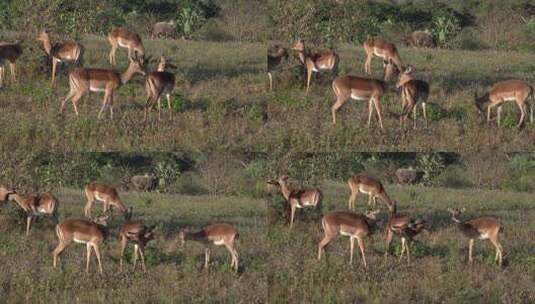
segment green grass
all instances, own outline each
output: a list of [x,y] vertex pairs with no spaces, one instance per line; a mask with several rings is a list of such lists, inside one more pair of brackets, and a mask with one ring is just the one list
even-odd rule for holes
[[[58,243],[51,222],[44,219],[36,224],[28,238],[24,237],[22,220],[12,208],[5,206],[0,210],[3,231],[0,237],[0,251],[3,273],[0,277],[0,299],[2,303],[35,302],[115,302],[174,303],[178,302],[193,303],[252,303],[265,302],[267,294],[266,276],[267,268],[267,250],[265,238],[266,233],[264,220],[265,206],[263,200],[239,197],[167,195],[152,193],[120,193],[126,204],[134,206],[135,218],[141,218],[151,225],[156,225],[156,238],[146,249],[147,274],[142,274],[140,267],[136,273],[131,270],[132,245],[128,246],[126,266],[123,271],[119,270],[117,235],[123,217],[116,215],[110,226],[110,236],[102,248],[104,275],[96,273],[96,261],[94,255],[90,274],[85,274],[85,245],[71,244],[63,254],[60,269],[53,269],[51,252]],[[178,232],[184,227],[198,229],[207,224],[220,221],[234,224],[241,235],[236,246],[240,255],[240,269],[238,275],[230,269],[229,253],[222,247],[213,248],[209,272],[203,270],[204,248],[202,244],[187,242],[184,247],[179,247]],[[56,193],[60,202],[60,219],[71,217],[81,217],[84,203],[81,191],[64,189]],[[93,212],[97,214],[101,211],[102,205],[97,203]]]
[[[266,139],[268,146],[282,147],[287,140],[292,142],[291,149],[302,151],[411,151],[453,151],[460,152],[485,150],[489,148],[507,151],[525,151],[533,148],[533,143],[527,139],[535,136],[535,125],[526,124],[522,130],[516,129],[520,111],[513,102],[505,103],[502,116],[502,126],[498,128],[494,120],[489,128],[477,113],[473,104],[474,90],[478,91],[480,95],[498,81],[517,77],[534,84],[535,55],[511,52],[474,51],[400,48],[400,55],[404,63],[414,65],[416,77],[429,82],[431,92],[428,100],[429,128],[425,130],[421,107],[418,113],[418,130],[412,130],[412,116],[404,131],[398,127],[401,108],[398,94],[394,90],[394,81],[389,83],[389,91],[382,100],[384,132],[380,131],[375,115],[372,119],[372,127],[367,129],[367,103],[350,100],[337,112],[337,125],[333,127],[330,109],[335,100],[331,85],[332,78],[328,72],[313,80],[309,94],[305,96],[304,77],[297,79],[296,69],[282,70],[274,77],[274,91],[268,94],[270,126],[267,130]],[[363,76],[365,55],[362,46],[344,44],[336,46],[340,56],[339,75],[349,74]],[[373,78],[382,78],[382,62],[375,57],[372,63]]]
[[[338,235],[326,248],[326,252],[321,261],[317,261],[317,245],[323,234],[319,218],[311,217],[312,211],[306,210],[298,216],[293,231],[289,231],[288,226],[284,221],[275,222],[268,228],[268,240],[270,244],[269,302],[274,303],[461,303],[469,301],[473,303],[529,303],[535,300],[535,265],[533,259],[533,236],[535,232],[531,224],[535,219],[531,194],[480,190],[458,190],[409,186],[398,187],[387,186],[388,194],[400,202],[398,212],[424,218],[432,224],[431,232],[416,236],[417,242],[411,247],[413,254],[410,266],[405,259],[401,262],[394,255],[384,262],[384,226],[387,215],[383,212],[380,216],[379,227],[371,237],[365,240],[368,268],[364,269],[359,252],[355,252],[353,265],[349,267],[349,239]],[[488,241],[476,241],[474,254],[475,262],[472,266],[467,265],[468,242],[452,224],[446,207],[467,207],[464,219],[485,215],[497,216],[506,229],[500,237],[504,250],[504,266],[501,270],[494,262],[494,249]],[[324,182],[321,187],[325,194],[323,211],[346,208],[349,191],[343,183]],[[368,198],[361,194],[357,200],[357,211],[363,213]],[[399,238],[395,240],[390,252],[399,255],[400,249]],[[282,200],[276,195],[270,204],[283,204]]]

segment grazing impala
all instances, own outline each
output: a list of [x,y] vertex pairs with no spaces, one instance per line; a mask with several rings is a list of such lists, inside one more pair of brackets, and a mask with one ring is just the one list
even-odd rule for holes
[[402,126],[407,119],[411,111],[413,112],[413,128],[416,129],[417,125],[416,113],[417,111],[417,104],[421,103],[426,129],[428,126],[426,107],[427,99],[429,95],[429,85],[427,82],[420,80],[414,78],[412,74],[412,68],[408,67],[404,72],[400,74],[399,78],[396,84],[396,88],[401,90],[401,96],[402,112],[400,118],[400,126]]
[[9,63],[12,83],[16,83],[16,63],[17,59],[21,56],[22,52],[21,42],[17,42],[15,43],[0,43],[0,88],[3,87],[3,80],[5,72],[4,69],[6,61],[10,62]]
[[58,63],[66,61],[71,61],[78,65],[82,51],[82,45],[78,43],[73,41],[69,41],[60,43],[56,42],[57,43],[52,44],[48,33],[45,29],[38,35],[37,40],[42,42],[46,53],[52,58],[52,78],[51,83],[54,84],[55,80],[55,76]]
[[286,48],[283,46],[279,44],[275,44],[270,48],[268,48],[267,57],[267,73],[269,81],[269,90],[272,91],[273,86],[273,82],[272,73],[275,68],[281,63],[283,59],[288,57],[288,53]]
[[[520,110],[521,114],[517,127],[522,126],[527,111],[526,106],[528,97],[533,99],[533,87],[524,81],[513,79],[499,82],[493,85],[489,91],[480,97],[477,96],[477,92],[474,93],[475,104],[479,113],[483,113],[483,105],[487,103],[487,124],[490,124],[491,112],[492,108],[497,107],[497,123],[500,127],[502,105],[507,101],[514,101]],[[533,123],[533,105],[530,103],[530,122]]]
[[368,101],[368,127],[370,127],[372,114],[374,107],[377,114],[381,130],[383,130],[382,116],[382,112],[380,103],[381,97],[385,92],[385,83],[379,80],[363,78],[356,76],[346,75],[348,76],[340,76],[336,77],[332,84],[332,87],[336,97],[336,101],[331,108],[333,123],[333,125],[336,124],[336,113],[339,108],[343,106],[348,99],[361,100]]
[[60,259],[60,256],[67,246],[73,242],[86,244],[87,251],[86,268],[86,272],[89,273],[89,267],[92,250],[94,250],[97,258],[100,273],[103,273],[101,261],[101,256],[99,247],[107,237],[108,232],[107,225],[107,220],[109,215],[105,214],[93,220],[81,219],[65,219],[56,226],[56,233],[58,240],[58,244],[53,253],[53,267],[57,268],[57,263]]
[[233,225],[223,223],[219,223],[206,226],[197,232],[192,232],[180,231],[179,236],[181,246],[188,240],[196,241],[205,244],[205,262],[204,266],[207,270],[210,258],[210,250],[208,245],[212,244],[217,246],[224,245],[231,255],[231,268],[234,268],[237,273],[238,269],[238,253],[235,247],[235,240],[237,240],[239,236],[238,232]]
[[27,217],[26,226],[26,236],[28,236],[30,231],[31,226],[37,216],[45,215],[48,216],[52,216],[57,222],[57,212],[59,205],[58,200],[52,195],[48,193],[32,193],[24,195],[21,195],[14,191],[9,191],[5,188],[0,190],[0,194],[4,194],[5,201],[9,201],[11,200],[15,201],[20,208],[25,212]]
[[281,194],[285,198],[288,203],[290,207],[290,230],[293,226],[294,218],[296,210],[306,207],[314,207],[320,209],[323,196],[322,192],[317,188],[313,188],[294,190],[290,190],[288,186],[287,181],[289,177],[284,175],[277,180],[271,180],[267,183],[280,187]]
[[125,222],[122,226],[120,230],[119,236],[120,256],[120,266],[122,270],[124,252],[129,241],[134,243],[134,255],[133,268],[135,271],[138,255],[138,253],[141,259],[142,268],[145,273],[146,270],[144,254],[144,248],[148,242],[154,239],[154,235],[153,231],[155,226],[147,227],[142,220],[130,220]]
[[113,97],[115,90],[127,82],[137,73],[145,75],[142,65],[138,59],[130,58],[130,64],[126,71],[121,74],[115,70],[87,68],[76,68],[70,72],[69,77],[70,92],[61,104],[60,113],[63,113],[66,102],[70,99],[73,105],[76,115],[78,115],[77,103],[81,98],[84,95],[90,92],[104,92],[104,96],[101,108],[98,115],[99,120],[107,105],[110,110],[110,118],[113,119]]
[[352,264],[354,244],[354,240],[357,239],[363,261],[364,267],[367,267],[363,239],[372,234],[376,220],[376,216],[380,211],[378,210],[365,212],[365,215],[361,215],[348,211],[334,211],[325,215],[322,220],[322,225],[324,232],[324,236],[318,245],[318,259],[320,261],[323,249],[337,234],[349,236],[350,240],[350,260],[349,264]]
[[118,46],[128,49],[128,58],[136,57],[134,58],[140,58],[141,63],[143,63],[145,51],[142,41],[139,35],[135,33],[124,28],[116,28],[109,32],[108,36],[108,40],[111,45],[111,50],[109,56],[110,64],[116,66],[116,58],[115,56]]
[[0,203],[3,203],[7,201],[8,199],[8,195],[14,193],[14,191],[10,190],[4,186],[0,185]]
[[308,93],[310,85],[311,78],[313,73],[322,70],[331,70],[334,76],[337,71],[337,66],[339,61],[339,57],[334,50],[325,51],[320,53],[311,53],[306,52],[305,46],[303,40],[299,40],[290,48],[298,52],[299,59],[304,66],[307,72],[306,93]]
[[448,209],[452,216],[452,219],[456,224],[461,233],[469,239],[469,262],[473,263],[472,253],[473,251],[474,239],[478,239],[483,240],[488,239],[494,246],[496,250],[496,254],[495,259],[501,268],[502,264],[502,259],[503,249],[498,240],[499,233],[503,231],[503,227],[495,217],[481,217],[465,221],[461,221],[457,218],[466,210],[463,208],[461,209]]
[[404,70],[402,62],[399,55],[396,47],[393,43],[389,42],[382,38],[378,37],[369,37],[363,44],[364,49],[366,54],[365,71],[368,75],[371,75],[371,62],[374,55],[383,59],[383,62],[392,62],[400,72]]
[[[348,208],[353,211],[355,207],[355,202],[357,198],[359,192],[363,193],[368,194],[368,206],[373,209],[375,209],[377,202],[377,198],[379,198],[385,203],[390,206],[393,202],[387,194],[381,182],[371,177],[361,174],[349,178],[347,182],[350,189],[351,193],[348,203]],[[373,200],[373,206],[371,205]]]
[[175,83],[175,74],[165,71],[166,67],[175,67],[166,61],[165,56],[161,56],[157,71],[152,72],[148,74],[145,83],[145,90],[147,95],[147,99],[145,109],[145,120],[147,120],[148,111],[151,111],[157,101],[158,113],[158,119],[161,120],[161,113],[160,98],[162,94],[165,94],[167,100],[169,113],[171,113],[171,101],[170,96],[174,89]]
[[102,183],[92,182],[87,185],[84,190],[86,198],[86,204],[84,210],[84,215],[89,218],[91,218],[91,212],[92,206],[95,200],[103,201],[104,212],[107,212],[111,205],[116,208],[121,212],[124,213],[126,220],[130,218],[132,214],[132,208],[128,209],[123,203],[120,198],[116,189],[115,188]]

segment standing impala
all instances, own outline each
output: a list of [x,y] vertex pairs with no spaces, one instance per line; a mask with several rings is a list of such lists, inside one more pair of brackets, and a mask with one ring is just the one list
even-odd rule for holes
[[322,192],[317,188],[313,188],[294,190],[290,190],[288,186],[287,181],[289,177],[284,175],[277,180],[271,180],[267,183],[280,187],[281,194],[285,198],[288,203],[290,207],[290,230],[293,226],[294,218],[296,210],[306,207],[314,207],[320,209],[323,196]]
[[111,49],[109,55],[110,64],[116,66],[116,59],[115,55],[118,47],[128,48],[128,57],[130,58],[134,57],[139,58],[142,64],[143,62],[145,52],[143,44],[141,39],[139,35],[135,33],[124,28],[116,28],[109,32],[108,36],[108,40],[111,46]]
[[337,65],[339,61],[339,58],[335,51],[331,49],[331,50],[318,53],[308,53],[305,48],[304,40],[298,40],[292,47],[291,49],[297,51],[299,58],[301,62],[304,66],[307,72],[306,93],[308,94],[311,78],[313,73],[322,70],[331,70],[334,76],[337,71]]
[[[521,115],[517,127],[522,126],[527,111],[526,106],[528,97],[533,99],[533,94],[534,90],[533,87],[524,81],[514,79],[499,82],[493,85],[489,91],[480,97],[477,96],[477,92],[474,93],[475,105],[480,114],[483,112],[483,105],[487,103],[487,124],[490,124],[491,112],[492,108],[497,107],[497,123],[500,127],[502,105],[507,101],[514,101],[517,105],[521,113]],[[530,122],[533,123],[533,104],[530,104]]]
[[336,77],[332,84],[332,87],[336,97],[336,101],[331,108],[333,123],[333,125],[336,124],[336,113],[339,108],[343,106],[345,102],[349,99],[368,101],[368,127],[370,127],[372,114],[374,107],[377,114],[381,130],[383,130],[382,113],[380,102],[382,96],[385,92],[385,83],[382,81],[373,79],[369,79],[356,76],[346,75],[348,76],[340,76]]
[[64,220],[56,226],[56,233],[58,240],[58,244],[53,253],[53,267],[56,268],[61,255],[65,248],[73,242],[86,244],[87,253],[86,264],[86,272],[89,273],[89,267],[92,250],[94,250],[97,258],[100,273],[103,273],[101,261],[101,256],[99,247],[107,237],[108,232],[107,225],[107,220],[110,215],[103,215],[93,220],[81,219],[66,219]]
[[417,123],[416,115],[417,109],[417,104],[421,103],[426,129],[428,126],[428,122],[426,110],[426,105],[429,94],[429,85],[427,82],[420,80],[414,78],[412,74],[412,68],[410,67],[401,73],[395,87],[401,90],[401,96],[402,112],[400,118],[400,126],[403,126],[411,111],[413,112],[413,128],[416,129]]
[[217,246],[224,245],[231,255],[231,266],[237,273],[238,269],[238,264],[239,260],[238,253],[235,247],[235,242],[239,236],[238,232],[234,226],[224,223],[217,223],[206,226],[197,232],[192,232],[180,231],[179,235],[180,243],[183,246],[186,241],[191,240],[205,244],[205,262],[204,266],[207,270],[210,258],[210,250],[208,245],[212,244]]
[[158,113],[158,119],[161,120],[161,114],[160,99],[162,94],[165,94],[167,100],[169,113],[171,113],[171,101],[170,96],[174,89],[175,85],[175,74],[165,71],[166,67],[175,67],[166,61],[165,56],[161,56],[160,61],[158,65],[157,71],[152,72],[148,74],[145,83],[145,90],[147,95],[147,99],[145,109],[145,115],[144,119],[147,120],[148,111],[151,111],[157,101]]
[[52,216],[57,222],[57,212],[59,205],[58,200],[52,195],[48,193],[32,193],[24,195],[21,195],[14,191],[9,191],[5,192],[0,189],[0,193],[4,192],[4,196],[6,201],[12,200],[16,202],[19,207],[25,212],[27,217],[26,226],[26,236],[30,235],[29,234],[32,223],[37,216],[43,215]]
[[273,80],[272,73],[275,68],[280,65],[283,59],[288,57],[288,53],[286,48],[283,46],[279,44],[275,44],[270,48],[268,48],[267,57],[267,73],[269,81],[269,91],[272,91],[273,87]]
[[376,56],[382,58],[384,63],[388,62],[392,62],[396,66],[399,71],[404,71],[403,65],[396,47],[393,43],[389,42],[382,38],[378,37],[369,37],[363,44],[366,55],[365,68],[365,72],[369,75],[371,75],[371,63],[373,56]]
[[463,235],[469,239],[469,262],[473,263],[472,251],[473,252],[474,239],[478,239],[483,240],[488,239],[494,246],[496,250],[496,254],[495,259],[501,268],[502,262],[503,249],[498,240],[499,233],[503,231],[503,227],[495,217],[481,217],[465,221],[461,221],[457,218],[466,210],[463,208],[461,209],[448,209],[452,216],[452,220],[456,223],[457,227],[461,231]]
[[16,83],[16,63],[17,59],[21,56],[22,52],[21,42],[17,42],[15,43],[0,43],[0,88],[3,87],[3,81],[5,72],[4,70],[6,61],[10,62],[9,63],[12,83]]
[[38,35],[37,40],[42,42],[46,53],[52,58],[52,78],[51,82],[53,86],[55,81],[55,76],[58,63],[66,61],[71,61],[78,65],[82,52],[83,46],[76,42],[72,41],[68,41],[60,43],[58,42],[52,44],[48,33],[45,29]]
[[129,219],[132,214],[132,207],[129,211],[121,200],[116,189],[115,188],[102,183],[92,182],[87,185],[84,190],[86,198],[86,204],[84,210],[84,215],[89,218],[91,218],[91,212],[92,206],[95,200],[103,201],[103,207],[104,212],[107,212],[111,205],[116,208],[125,215],[125,218]]
[[355,239],[357,240],[360,250],[364,266],[367,267],[363,239],[372,234],[376,220],[376,216],[380,211],[376,210],[374,211],[369,211],[362,215],[347,211],[334,211],[325,215],[322,220],[322,225],[324,232],[324,236],[318,245],[318,260],[321,259],[323,248],[335,237],[339,234],[342,235],[349,236],[350,240],[350,260],[349,264],[352,264],[354,244]]
[[104,96],[101,108],[98,115],[99,120],[107,105],[110,110],[110,118],[113,119],[113,97],[115,90],[127,82],[137,73],[145,75],[142,65],[138,58],[130,58],[130,63],[126,71],[121,74],[115,70],[87,68],[76,68],[70,72],[69,77],[70,92],[61,104],[60,113],[63,113],[66,102],[70,99],[73,105],[76,115],[79,115],[77,106],[77,102],[86,94],[90,92],[104,92]]
[[141,260],[142,268],[145,273],[146,270],[144,252],[145,247],[148,242],[154,239],[154,235],[153,231],[156,226],[146,226],[142,220],[129,220],[124,223],[121,228],[119,235],[120,257],[120,266],[122,270],[123,262],[124,252],[129,241],[134,244],[134,255],[133,268],[135,271],[138,255],[139,254]]
[[[351,193],[348,203],[348,208],[353,211],[355,207],[355,202],[357,198],[359,192],[363,193],[368,194],[368,204],[369,208],[375,209],[377,202],[377,198],[379,198],[385,203],[390,206],[393,202],[387,194],[381,182],[371,177],[361,174],[349,178],[347,182],[350,189]],[[371,205],[373,200],[373,206]]]

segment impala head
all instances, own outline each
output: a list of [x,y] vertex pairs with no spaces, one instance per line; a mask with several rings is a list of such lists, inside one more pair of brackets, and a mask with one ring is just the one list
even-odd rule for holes
[[91,219],[91,221],[99,225],[103,226],[107,226],[107,220],[108,220],[110,216],[110,212],[109,211],[95,218]]
[[138,73],[144,76],[146,75],[146,72],[144,70],[142,58],[141,60],[140,57],[136,56],[137,57],[130,57],[130,63],[128,69],[129,70],[133,73]]
[[428,222],[422,219],[417,219],[415,220],[409,224],[409,227],[413,229],[418,231],[425,230],[429,232],[429,231],[431,228],[431,227]]
[[300,51],[304,51],[304,41],[301,39],[299,39],[292,45],[291,50]]
[[186,234],[185,230],[181,230],[178,235],[179,241],[179,246],[184,246],[185,242],[185,238]]
[[398,74],[399,76],[400,72],[396,65],[390,59],[389,61],[383,60],[384,78],[385,81],[390,81],[388,80],[395,78]]
[[412,79],[413,79],[412,73],[413,69],[412,66],[407,66],[409,67],[405,68],[403,72],[399,74],[399,76],[398,80],[395,87],[399,89],[402,86],[407,82]]
[[486,94],[484,94],[481,96],[479,98],[476,90],[474,93],[474,100],[475,106],[479,114],[482,114],[484,110],[483,106],[488,100],[488,95]]
[[457,218],[467,209],[463,208],[460,209],[456,208],[449,208],[447,209],[452,216],[453,221],[458,222],[460,222],[461,221]]
[[369,210],[364,213],[365,217],[370,220],[375,221],[377,220],[377,214],[381,213],[379,209],[376,210]]
[[37,41],[41,41],[42,42],[48,40],[49,40],[49,35],[46,29],[43,29],[38,35],[36,39]]
[[14,194],[15,192],[15,191],[10,190],[3,186],[0,186],[0,203],[5,202],[7,201],[10,194]]

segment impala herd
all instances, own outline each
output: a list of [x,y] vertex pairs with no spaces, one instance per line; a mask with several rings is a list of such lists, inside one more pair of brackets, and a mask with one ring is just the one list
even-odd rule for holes
[[[332,123],[336,125],[336,113],[348,99],[368,101],[368,127],[370,127],[372,115],[376,113],[380,128],[383,129],[383,123],[381,107],[381,97],[385,95],[389,87],[388,83],[392,78],[399,77],[394,88],[399,91],[401,104],[401,113],[399,117],[400,128],[404,125],[411,111],[413,115],[413,127],[417,128],[416,119],[417,105],[421,104],[426,126],[428,126],[426,105],[430,90],[429,83],[414,76],[412,66],[403,64],[396,45],[380,37],[369,37],[363,44],[366,57],[364,65],[366,77],[351,75],[343,75],[334,77],[332,84],[332,89],[336,98],[331,108],[332,116]],[[294,45],[288,48],[280,43],[275,43],[269,48],[267,57],[268,67],[269,90],[273,90],[273,72],[288,56],[288,51],[295,51],[296,55],[306,72],[306,78],[305,87],[308,94],[313,73],[329,69],[335,76],[340,59],[335,50],[331,49],[327,51],[317,53],[309,52],[305,47],[304,41],[299,39]],[[520,118],[516,127],[521,127],[528,112],[528,98],[533,98],[533,87],[522,80],[514,79],[499,82],[493,85],[488,92],[479,97],[476,92],[474,98],[474,105],[479,113],[486,111],[488,125],[491,120],[491,110],[497,106],[497,124],[500,125],[500,119],[503,103],[510,101],[514,101],[520,109]],[[371,63],[374,56],[383,60],[383,80],[370,78],[372,74]],[[533,104],[529,103],[530,109],[530,122],[533,123]]]
[[[375,207],[378,198],[389,210],[385,227],[385,261],[388,257],[393,236],[399,237],[401,241],[400,261],[405,253],[410,263],[410,246],[416,236],[425,230],[429,231],[431,227],[426,220],[397,212],[397,201],[390,198],[387,194],[384,187],[380,181],[360,173],[347,181],[351,192],[348,206],[348,210],[338,210],[329,212],[322,216],[321,224],[325,235],[318,243],[318,260],[320,260],[325,247],[338,235],[348,236],[350,241],[350,256],[349,265],[353,260],[354,243],[356,239],[360,251],[363,265],[367,268],[364,239],[372,234],[377,228],[377,216],[381,211]],[[503,249],[498,240],[499,233],[503,231],[503,227],[495,217],[481,217],[465,221],[457,219],[464,209],[447,209],[451,214],[451,219],[465,237],[469,238],[469,262],[473,263],[472,252],[475,239],[483,240],[488,239],[496,248],[496,261],[501,268]],[[295,208],[314,207],[321,211],[322,192],[317,188],[291,189],[287,183],[288,176],[284,175],[277,180],[268,180],[268,184],[277,186],[290,208],[290,230],[293,226]],[[363,214],[354,213],[356,199],[359,192],[363,193],[368,195],[368,210]]]
[[[124,221],[118,234],[118,244],[120,255],[120,266],[122,270],[124,252],[129,242],[134,245],[133,269],[136,269],[137,260],[139,255],[143,271],[146,271],[145,260],[145,247],[147,243],[155,238],[155,226],[147,226],[143,220],[132,220],[133,207],[128,208],[122,201],[115,188],[106,184],[94,182],[87,185],[84,190],[86,199],[84,211],[85,218],[68,218],[58,222],[58,212],[59,204],[57,199],[49,193],[31,193],[22,195],[4,186],[0,186],[0,203],[14,201],[27,216],[26,235],[29,236],[31,224],[38,216],[51,216],[56,223],[55,230],[58,241],[56,248],[52,251],[53,267],[57,267],[62,253],[72,242],[85,244],[87,249],[86,262],[86,272],[88,272],[92,253],[96,256],[100,273],[103,273],[100,246],[109,236],[108,221],[112,214],[112,209],[118,209],[124,216]],[[238,272],[238,253],[235,247],[235,242],[239,236],[238,232],[234,226],[226,223],[215,223],[206,226],[199,231],[195,232],[180,230],[178,234],[179,242],[181,246],[188,240],[196,241],[205,244],[205,269],[207,269],[210,257],[210,245],[220,246],[224,245],[231,255],[231,268]],[[103,202],[103,213],[96,217],[91,217],[91,210],[96,200]]]

